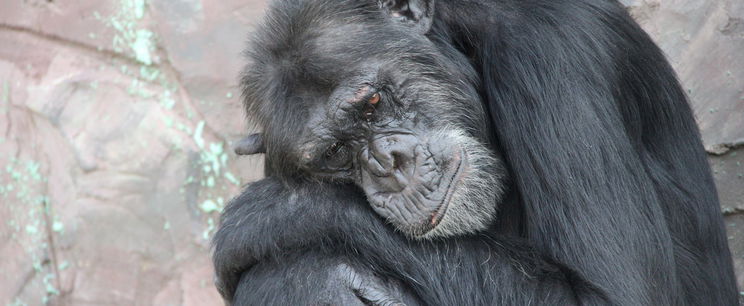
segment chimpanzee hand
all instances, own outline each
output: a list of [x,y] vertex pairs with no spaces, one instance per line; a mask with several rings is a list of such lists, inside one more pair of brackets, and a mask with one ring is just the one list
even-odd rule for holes
[[421,305],[415,295],[398,281],[393,280],[376,275],[367,267],[352,264],[352,260],[342,255],[331,255],[323,251],[309,251],[283,255],[275,260],[264,260],[251,269],[243,273],[233,299],[233,306],[248,304],[253,305],[323,305],[368,306]]

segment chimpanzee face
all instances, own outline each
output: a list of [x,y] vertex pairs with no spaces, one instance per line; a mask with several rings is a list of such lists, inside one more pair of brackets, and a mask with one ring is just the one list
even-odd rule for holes
[[[431,8],[398,7],[392,4],[360,0],[356,6],[312,11],[313,6],[298,0],[296,10],[282,9],[283,15],[279,16],[271,9],[265,23],[259,26],[248,57],[251,62],[243,80],[248,111],[264,129],[263,140],[267,155],[267,165],[275,175],[287,178],[312,178],[355,183],[363,189],[374,210],[404,233],[414,237],[430,237],[469,233],[486,227],[494,217],[506,175],[500,160],[486,145],[487,139],[473,135],[488,135],[485,114],[476,92],[477,78],[464,57],[455,51],[438,49],[424,34],[429,31]],[[280,18],[296,19],[292,21],[275,22]],[[430,10],[417,12],[403,11],[412,9]]]

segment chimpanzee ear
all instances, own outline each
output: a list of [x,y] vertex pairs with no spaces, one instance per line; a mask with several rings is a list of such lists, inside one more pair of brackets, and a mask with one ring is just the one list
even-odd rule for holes
[[395,21],[404,24],[409,25],[421,34],[426,34],[430,29],[434,15],[434,0],[379,0],[380,7]]
[[234,146],[234,150],[237,155],[252,155],[256,154],[265,153],[265,148],[263,140],[262,134],[253,134],[244,138],[237,142]]

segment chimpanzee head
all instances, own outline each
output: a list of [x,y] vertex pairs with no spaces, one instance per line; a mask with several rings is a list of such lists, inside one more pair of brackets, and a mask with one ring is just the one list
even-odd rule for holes
[[257,146],[242,153],[254,153],[259,146],[265,147],[268,172],[288,181],[318,179],[355,183],[363,189],[374,210],[407,235],[426,238],[474,232],[486,227],[494,218],[506,177],[500,158],[489,147],[487,119],[476,89],[478,82],[477,74],[464,56],[456,50],[438,46],[426,36],[435,20],[433,0],[333,0],[289,0],[276,3],[268,9],[266,20],[257,27],[248,55],[249,63],[242,80],[247,111],[263,129],[263,136],[250,138],[247,143]]

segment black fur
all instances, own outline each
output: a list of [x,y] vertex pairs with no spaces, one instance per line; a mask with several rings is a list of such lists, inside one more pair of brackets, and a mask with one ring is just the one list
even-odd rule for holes
[[[402,284],[401,288],[413,301],[423,305],[488,305],[492,304],[515,305],[559,305],[586,304],[608,304],[606,297],[563,265],[551,261],[538,254],[521,239],[498,234],[485,233],[437,241],[413,241],[405,238],[374,214],[361,193],[353,188],[326,184],[306,184],[287,186],[277,179],[270,177],[252,184],[226,208],[215,241],[215,264],[218,269],[244,271],[235,275],[242,278],[224,278],[221,287],[224,298],[238,305],[312,305],[328,303],[347,305],[341,300],[327,299],[329,293],[345,299],[344,292],[352,292],[350,287],[328,285],[328,272],[340,263],[362,271],[369,271],[384,281]],[[251,269],[245,270],[245,258],[257,259]]]
[[[732,266],[716,192],[691,110],[675,75],[659,49],[615,0],[503,0],[481,1],[436,1],[429,39],[444,51],[453,47],[466,56],[480,77],[477,86],[492,123],[484,138],[494,140],[494,151],[502,152],[514,183],[500,209],[497,223],[486,233],[431,242],[412,242],[395,233],[367,208],[357,189],[348,186],[294,184],[270,178],[253,184],[227,208],[215,240],[215,264],[225,297],[230,301],[238,288],[236,304],[299,302],[320,288],[298,286],[260,291],[261,297],[249,295],[255,283],[278,276],[289,280],[303,278],[288,268],[308,259],[329,258],[389,280],[400,282],[423,303],[436,305],[521,304],[716,305],[737,305],[737,295]],[[365,9],[372,0],[287,0],[274,5],[289,14],[303,7],[313,7],[317,12],[353,10],[361,15],[380,13]],[[276,275],[258,271],[253,265],[276,267]],[[326,281],[308,276],[306,283]]]

